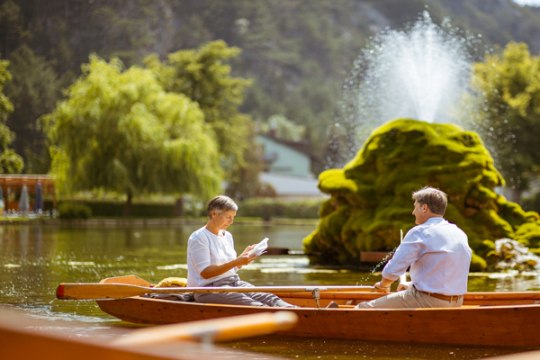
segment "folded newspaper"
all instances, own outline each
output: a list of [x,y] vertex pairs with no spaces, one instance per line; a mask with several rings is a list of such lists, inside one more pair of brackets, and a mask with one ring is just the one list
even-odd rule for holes
[[253,256],[254,255],[259,256],[263,254],[266,250],[268,246],[268,242],[269,238],[266,237],[257,244],[256,244],[254,248],[249,251],[249,256]]

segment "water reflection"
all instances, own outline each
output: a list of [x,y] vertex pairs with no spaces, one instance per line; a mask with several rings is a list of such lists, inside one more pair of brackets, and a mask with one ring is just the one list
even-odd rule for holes
[[[388,360],[405,359],[409,360],[420,359],[430,360],[437,359],[476,359],[513,353],[517,350],[470,347],[457,347],[433,345],[382,343],[356,341],[297,338],[275,336],[263,338],[248,339],[224,345],[237,349],[274,354],[276,347],[282,348],[281,356],[292,359],[312,360],[327,359],[367,359]],[[369,326],[369,324],[358,324],[358,326]]]
[[[77,336],[96,336],[101,331],[105,333],[116,327],[131,326],[101,312],[93,301],[59,301],[54,298],[56,286],[62,282],[96,282],[106,277],[134,274],[153,282],[172,276],[186,277],[186,257],[187,236],[201,225],[149,226],[142,225],[128,226],[73,227],[42,225],[5,225],[0,228],[0,304],[13,304],[36,316],[51,320],[51,331],[65,331],[61,327],[55,330],[54,321],[61,320],[89,324],[76,327]],[[227,344],[232,347],[271,353],[292,358],[314,359],[321,358],[350,359],[360,357],[370,359],[396,358],[401,359],[429,359],[433,358],[472,359],[509,351],[501,349],[469,349],[363,343],[359,342],[269,338],[258,338]],[[257,285],[342,284],[370,284],[378,280],[378,274],[310,267],[306,257],[298,255],[280,256],[264,256],[252,264],[242,269],[242,278]],[[235,224],[232,230],[238,250],[265,237],[270,237],[270,246],[301,250],[302,239],[313,230],[313,226],[251,226]],[[512,273],[508,274],[470,274],[469,287],[470,291],[539,290],[540,279],[537,273],[521,274]]]

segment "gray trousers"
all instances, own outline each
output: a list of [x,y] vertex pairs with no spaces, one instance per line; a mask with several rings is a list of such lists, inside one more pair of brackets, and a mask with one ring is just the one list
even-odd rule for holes
[[412,285],[408,290],[397,292],[369,301],[360,303],[356,305],[356,308],[424,308],[447,307],[460,307],[463,303],[463,296],[456,297],[451,301],[435,298],[426,293],[418,291]]
[[[205,303],[213,303],[237,305],[259,306],[282,307],[297,307],[286,302],[274,294],[257,292],[249,293],[230,293],[195,293],[195,301]],[[229,277],[221,279],[206,285],[212,287],[253,287],[253,285],[240,279],[238,275],[234,275]]]

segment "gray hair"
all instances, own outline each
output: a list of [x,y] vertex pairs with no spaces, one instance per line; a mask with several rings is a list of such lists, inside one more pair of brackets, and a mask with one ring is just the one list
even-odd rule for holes
[[426,204],[433,214],[444,215],[447,207],[447,195],[442,191],[438,189],[431,187],[425,187],[416,191],[412,195],[412,199],[416,201],[421,205]]
[[218,195],[209,201],[207,208],[207,213],[209,217],[212,211],[222,212],[223,211],[238,211],[238,206],[230,197],[223,195]]

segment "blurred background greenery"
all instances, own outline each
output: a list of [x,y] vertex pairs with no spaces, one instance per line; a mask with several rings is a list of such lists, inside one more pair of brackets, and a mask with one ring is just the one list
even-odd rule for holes
[[[491,1],[473,0],[411,0],[406,3],[396,0],[373,1],[339,0],[333,2],[292,0],[265,1],[161,0],[106,1],[66,0],[0,0],[0,166],[2,174],[54,174],[59,199],[126,202],[128,216],[131,203],[160,201],[177,210],[197,212],[197,201],[222,190],[239,200],[276,196],[276,191],[260,180],[259,174],[270,166],[256,138],[262,134],[299,147],[310,157],[310,172],[316,177],[325,169],[342,166],[349,160],[337,154],[335,126],[343,88],[357,55],[373,36],[387,28],[400,29],[415,21],[423,10],[428,10],[435,24],[449,20],[456,31],[478,39],[474,82],[488,97],[480,128],[495,129],[498,152],[496,166],[504,176],[514,201],[518,201],[528,210],[540,210],[538,178],[540,157],[537,142],[540,126],[539,56],[540,8],[519,5],[510,0]],[[501,143],[502,135],[508,134],[513,138]]]

